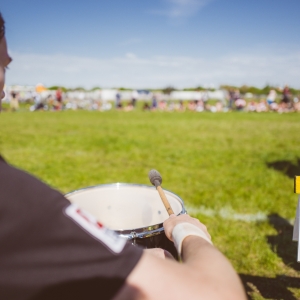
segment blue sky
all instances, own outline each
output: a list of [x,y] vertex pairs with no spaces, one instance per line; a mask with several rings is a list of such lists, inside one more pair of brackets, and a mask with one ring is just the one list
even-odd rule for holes
[[263,86],[268,83],[278,85],[289,84],[300,89],[300,20],[299,16],[300,0],[151,0],[134,0],[86,1],[56,0],[48,1],[26,0],[5,0],[0,9],[6,21],[6,33],[10,53],[14,60],[7,74],[7,84],[26,84],[33,85],[40,82],[48,85],[82,86],[89,88],[94,86],[109,87],[120,86],[141,88],[148,87],[163,87],[171,85],[177,88],[226,84]]

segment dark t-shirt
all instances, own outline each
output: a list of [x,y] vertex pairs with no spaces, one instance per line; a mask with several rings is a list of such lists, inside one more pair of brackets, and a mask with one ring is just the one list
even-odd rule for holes
[[[4,300],[39,299],[74,300],[111,299],[124,283],[126,278],[141,257],[142,250],[127,243],[99,223],[95,224],[90,220],[79,210],[74,210],[67,199],[61,194],[32,176],[5,163],[0,155],[0,298]],[[66,213],[67,209],[80,212],[73,218],[71,213]]]

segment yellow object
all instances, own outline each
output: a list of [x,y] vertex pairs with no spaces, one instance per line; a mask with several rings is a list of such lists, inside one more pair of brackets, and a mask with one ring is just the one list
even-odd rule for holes
[[294,191],[296,194],[300,194],[300,176],[295,176],[294,181]]
[[35,88],[36,92],[40,93],[47,90],[47,89],[44,85],[40,84],[37,84]]

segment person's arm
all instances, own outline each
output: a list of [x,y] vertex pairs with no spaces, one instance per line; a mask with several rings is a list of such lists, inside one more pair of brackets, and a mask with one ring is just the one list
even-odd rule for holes
[[[136,266],[128,277],[125,284],[114,300],[129,299],[151,299],[155,300],[166,299],[178,300],[187,299],[191,300],[195,299],[212,300],[218,299],[227,300],[245,300],[246,296],[243,288],[238,276],[229,262],[217,249],[204,239],[197,236],[191,235],[184,239],[182,245],[182,257],[183,263],[179,263],[168,259],[164,260],[145,252]],[[188,215],[182,215],[177,217],[173,216],[168,219],[164,224],[166,234],[168,238],[172,240],[172,232],[174,227],[180,223],[189,223],[198,227],[209,236],[204,225],[200,223],[197,219],[192,218]]]

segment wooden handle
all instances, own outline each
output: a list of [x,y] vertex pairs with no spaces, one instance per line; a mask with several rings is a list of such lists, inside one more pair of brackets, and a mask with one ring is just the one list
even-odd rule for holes
[[162,186],[157,186],[157,190],[166,209],[169,215],[174,214],[174,213],[168,200],[165,195],[165,193],[164,193],[162,188],[160,187]]

